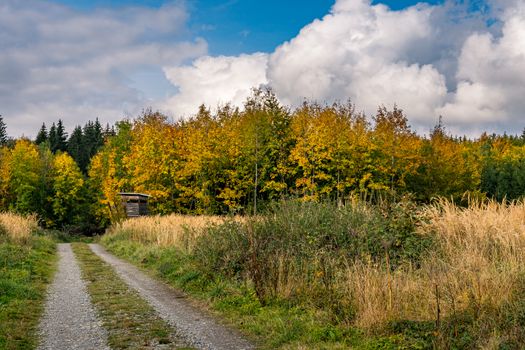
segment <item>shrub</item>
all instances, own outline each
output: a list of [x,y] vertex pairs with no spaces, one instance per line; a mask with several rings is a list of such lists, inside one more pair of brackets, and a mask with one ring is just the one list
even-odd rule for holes
[[[282,201],[271,206],[265,215],[248,219],[243,222],[230,221],[210,226],[201,233],[195,244],[194,257],[201,267],[210,274],[220,274],[227,277],[244,278],[251,280],[261,304],[278,298],[310,300],[333,305],[336,300],[340,300],[338,284],[344,277],[345,266],[358,260],[383,261],[387,257],[392,270],[403,261],[419,262],[420,255],[430,244],[430,239],[417,234],[415,230],[416,216],[411,212],[415,207],[406,203],[378,206],[370,206],[360,203],[339,207],[331,203],[323,203],[292,201]],[[343,314],[340,305],[334,305],[338,315]]]
[[228,220],[221,224],[213,224],[206,228],[205,233],[199,236],[196,240],[193,255],[202,270],[212,276],[218,273],[224,276],[239,279],[246,273],[247,255],[249,247],[249,243],[245,231],[245,227],[242,223],[232,220]]

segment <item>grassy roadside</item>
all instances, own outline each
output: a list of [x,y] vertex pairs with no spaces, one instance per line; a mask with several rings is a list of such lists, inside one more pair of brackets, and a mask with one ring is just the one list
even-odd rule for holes
[[155,246],[131,241],[115,236],[107,236],[102,239],[102,244],[112,253],[150,272],[208,306],[213,313],[227,320],[233,325],[251,337],[256,338],[262,349],[346,349],[350,348],[363,349],[421,349],[428,348],[423,340],[414,338],[402,331],[385,337],[370,337],[351,325],[335,325],[329,313],[315,306],[293,306],[281,301],[272,301],[263,306],[258,300],[251,286],[225,279],[211,279],[203,274],[189,257],[175,248],[162,248]]
[[87,286],[93,302],[109,334],[109,345],[114,349],[144,349],[153,348],[161,343],[166,349],[190,349],[183,344],[181,340],[176,338],[168,324],[158,317],[152,307],[135,292],[131,290],[116,274],[113,269],[94,254],[85,243],[72,243],[73,250],[79,262],[83,277],[87,282]]
[[113,253],[153,272],[173,285],[202,300],[213,310],[247,333],[258,338],[267,349],[321,349],[325,348],[400,349],[523,349],[525,342],[525,256],[522,251],[525,246],[525,203],[473,202],[467,209],[445,200],[420,209],[409,201],[400,203],[354,204],[339,208],[333,204],[282,202],[266,215],[242,222],[229,220],[197,230],[161,217],[133,220],[114,226],[101,240]]
[[39,321],[43,311],[47,287],[51,281],[56,267],[56,243],[48,237],[35,235],[26,237],[23,242],[11,240],[9,236],[0,232],[0,349],[32,349],[36,347],[38,342],[37,329]]

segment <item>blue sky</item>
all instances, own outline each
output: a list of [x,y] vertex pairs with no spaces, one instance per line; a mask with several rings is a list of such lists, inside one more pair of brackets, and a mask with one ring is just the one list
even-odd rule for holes
[[[259,51],[270,52],[283,42],[296,36],[300,29],[317,18],[321,18],[328,13],[334,1],[332,0],[224,0],[185,0],[190,17],[189,22],[189,29],[192,35],[197,35],[207,39],[210,55],[234,55],[242,53],[251,53]],[[142,6],[158,8],[164,4],[165,0],[53,0],[75,8],[88,11],[98,7]],[[420,2],[412,0],[388,1],[374,1],[374,3],[383,3],[395,10],[405,8]],[[425,1],[433,4],[442,2],[442,0]]]

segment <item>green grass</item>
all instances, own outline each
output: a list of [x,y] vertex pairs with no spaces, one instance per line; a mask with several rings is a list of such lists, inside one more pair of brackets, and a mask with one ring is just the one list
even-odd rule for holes
[[138,293],[130,289],[116,274],[112,268],[93,253],[86,244],[74,243],[72,247],[81,267],[83,277],[87,282],[87,286],[93,302],[109,334],[108,344],[114,349],[148,349],[160,344],[170,349],[188,349],[181,340],[176,337],[169,325],[158,316],[150,305],[138,295]]
[[0,349],[34,349],[38,343],[37,328],[43,310],[47,286],[51,281],[56,265],[56,246],[52,238],[41,236],[32,236],[26,244],[13,243],[7,240],[5,236],[0,236]]
[[273,300],[263,306],[259,301],[251,285],[219,277],[211,279],[208,274],[203,273],[191,258],[174,248],[160,248],[129,241],[124,237],[114,236],[103,237],[102,242],[112,253],[127,260],[159,277],[203,303],[216,315],[225,319],[259,344],[261,349],[392,349],[432,349],[432,340],[425,339],[425,333],[421,331],[407,332],[403,329],[376,336],[367,336],[360,330],[348,324],[335,322],[330,312],[314,306],[305,304],[300,306],[290,304],[285,301]]

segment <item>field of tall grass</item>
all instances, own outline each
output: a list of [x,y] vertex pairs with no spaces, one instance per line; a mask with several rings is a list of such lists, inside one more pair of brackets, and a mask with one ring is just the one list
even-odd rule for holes
[[[102,241],[114,251],[156,268],[160,274],[189,290],[208,286],[212,292],[208,297],[219,300],[240,294],[222,286],[220,280],[248,289],[259,306],[248,313],[253,321],[261,308],[284,304],[290,310],[314,310],[316,320],[335,329],[326,335],[314,338],[296,333],[277,343],[263,339],[270,347],[319,346],[328,343],[368,347],[356,341],[353,330],[369,339],[379,339],[377,344],[386,344],[384,348],[464,348],[511,349],[525,347],[525,204],[521,202],[507,203],[472,203],[467,209],[443,200],[429,206],[419,207],[410,202],[369,204],[355,203],[342,207],[326,203],[303,203],[288,201],[277,204],[267,213],[255,219],[234,220],[225,218],[195,218],[176,216],[131,220],[113,228]],[[237,301],[236,307],[246,312],[243,302]]]
[[[385,268],[379,264],[359,262],[348,266],[346,286],[357,309],[355,323],[367,329],[379,329],[400,320],[433,322],[436,326],[436,344],[443,348],[458,347],[474,347],[503,348],[507,345],[518,348],[525,346],[525,300],[522,300],[525,290],[525,203],[504,204],[492,202],[472,205],[468,208],[461,208],[451,203],[442,201],[425,209],[422,214],[425,219],[421,221],[418,230],[421,234],[434,237],[434,244],[424,254],[416,268],[413,264],[405,264],[394,270]],[[461,336],[466,337],[462,344]]]
[[6,212],[8,213],[0,213],[0,235],[5,235],[7,239],[18,242],[26,242],[29,238],[38,228],[38,222],[36,216],[32,215],[24,216],[12,213]]
[[130,239],[139,242],[147,244],[154,244],[160,247],[164,247],[175,246],[179,248],[184,248],[189,250],[202,230],[210,225],[223,223],[226,217],[214,216],[189,216],[174,214],[165,216],[147,216],[135,218],[116,224],[112,229],[116,232],[126,232]]

